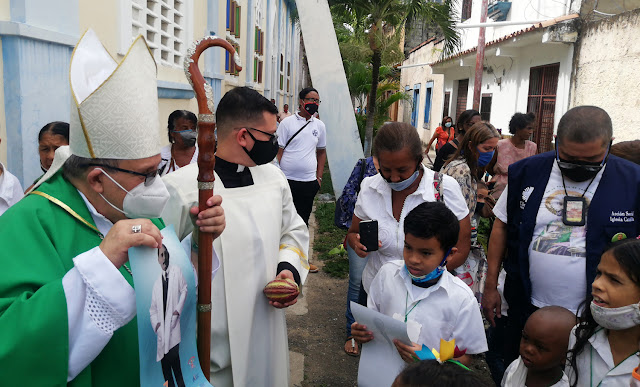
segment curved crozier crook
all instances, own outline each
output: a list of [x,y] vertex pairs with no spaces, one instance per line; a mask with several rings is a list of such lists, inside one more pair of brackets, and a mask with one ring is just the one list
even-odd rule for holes
[[221,47],[227,50],[233,57],[238,70],[242,70],[241,60],[234,48],[227,40],[213,36],[207,36],[193,43],[187,51],[184,63],[184,70],[187,78],[195,93],[200,115],[209,114],[213,114],[214,111],[211,93],[207,93],[207,87],[209,86],[205,81],[198,66],[198,61],[200,56],[204,50],[210,47]]
[[[216,144],[214,131],[215,131],[214,110],[211,87],[205,81],[198,67],[198,59],[205,49],[215,46],[223,47],[232,55],[238,68],[242,69],[239,57],[231,44],[224,39],[213,36],[207,36],[196,42],[188,49],[184,63],[184,68],[187,79],[194,90],[199,110],[198,121],[198,141],[199,153],[197,162],[198,168],[199,211],[208,209],[206,202],[213,196],[215,158],[214,153]],[[198,281],[199,285],[197,307],[197,323],[198,355],[201,368],[204,376],[208,381],[210,374],[211,296],[211,281],[213,244],[213,234],[201,231],[198,235]]]

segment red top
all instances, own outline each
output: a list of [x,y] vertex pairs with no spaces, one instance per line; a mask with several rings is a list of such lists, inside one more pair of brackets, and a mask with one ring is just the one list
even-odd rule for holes
[[449,141],[453,140],[455,136],[455,130],[453,126],[449,128],[449,133],[447,133],[444,127],[440,126],[436,128],[436,135],[437,140],[436,149],[438,150]]

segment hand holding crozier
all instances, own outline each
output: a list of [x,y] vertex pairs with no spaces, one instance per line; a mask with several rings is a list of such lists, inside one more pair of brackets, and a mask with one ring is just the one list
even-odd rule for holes
[[263,292],[269,301],[269,304],[277,308],[284,308],[292,305],[297,302],[297,298],[300,292],[297,284],[293,279],[293,274],[288,270],[284,270],[279,273],[275,280],[268,283],[264,288]]

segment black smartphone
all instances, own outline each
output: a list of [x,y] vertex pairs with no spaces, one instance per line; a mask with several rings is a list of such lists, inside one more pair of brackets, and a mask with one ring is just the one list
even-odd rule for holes
[[378,224],[377,220],[364,220],[359,223],[359,227],[360,243],[364,245],[368,252],[374,251],[378,251]]

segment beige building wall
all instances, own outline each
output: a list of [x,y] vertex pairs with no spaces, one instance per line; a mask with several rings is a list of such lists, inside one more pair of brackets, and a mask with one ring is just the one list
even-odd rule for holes
[[[82,33],[89,28],[93,29],[100,38],[105,47],[114,57],[117,61],[121,61],[124,57],[120,42],[121,36],[120,16],[122,11],[120,1],[79,1],[80,29]],[[167,130],[167,120],[170,113],[178,109],[185,109],[197,113],[197,104],[194,98],[190,99],[168,99],[160,98],[159,103],[159,113],[160,131],[163,135],[162,139],[168,145]],[[186,43],[188,48],[193,41],[201,38],[203,33],[206,29],[207,1],[192,0],[191,7],[192,27]],[[184,71],[181,67],[173,66],[157,63],[157,80],[178,83],[189,87]],[[200,61],[201,71],[205,71],[202,56]]]
[[572,86],[571,106],[588,105],[596,105],[606,110],[612,118],[615,142],[639,139],[640,115],[638,113],[640,105],[640,90],[637,86],[640,82],[640,45],[637,38],[640,34],[640,8],[601,21],[588,24],[583,30],[579,46],[576,51],[575,66],[575,75]]
[[[418,103],[418,114],[416,122],[416,128],[423,142],[428,143],[435,130],[440,124],[444,102],[444,75],[432,74],[431,65],[420,66],[404,68],[401,69],[401,86],[402,90],[406,90],[407,85],[411,90],[416,84],[421,84],[420,91],[420,99]],[[440,44],[434,46],[434,41],[410,53],[408,59],[403,62],[402,66],[408,66],[418,64],[432,63],[437,60],[440,54],[439,48],[441,48]],[[412,104],[412,100],[402,101],[399,105],[398,120],[409,123],[411,122]],[[424,120],[426,97],[426,84],[433,81],[431,108],[428,124]],[[409,96],[413,99],[413,91],[409,91]]]
[[10,20],[10,0],[0,0],[0,21],[5,21]]

